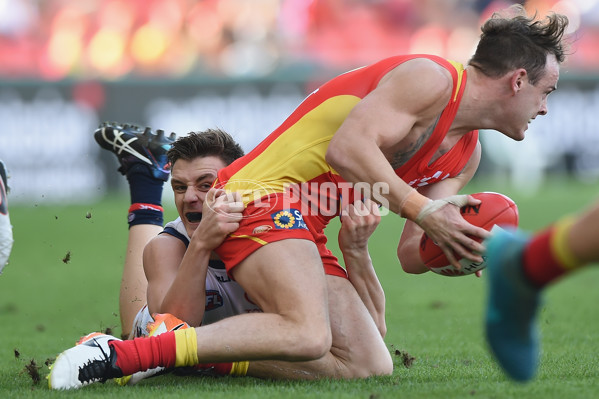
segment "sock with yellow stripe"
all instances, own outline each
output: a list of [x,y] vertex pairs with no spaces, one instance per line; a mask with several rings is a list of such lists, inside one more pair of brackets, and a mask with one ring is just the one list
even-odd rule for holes
[[542,287],[574,269],[578,268],[581,264],[572,253],[567,243],[568,234],[574,222],[574,218],[568,217],[558,221],[542,232],[535,235],[527,245],[524,250],[523,257],[524,273],[533,284],[539,287]]
[[192,366],[198,364],[197,347],[197,337],[195,329],[191,328],[174,331],[176,343],[176,348],[175,367]]
[[197,337],[194,328],[173,331],[154,336],[121,341],[110,341],[109,344],[116,352],[116,366],[120,368],[124,375],[130,375],[139,371],[143,371],[161,366],[168,369],[174,367],[193,366],[198,364],[197,351]]

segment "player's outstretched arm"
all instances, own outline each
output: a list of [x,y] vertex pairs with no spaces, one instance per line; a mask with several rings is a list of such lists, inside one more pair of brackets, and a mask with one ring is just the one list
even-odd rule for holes
[[367,198],[364,202],[358,201],[347,206],[341,213],[341,227],[338,238],[340,247],[344,260],[349,279],[371,315],[382,337],[386,336],[385,311],[385,295],[372,263],[368,248],[368,240],[380,222],[381,218],[377,204]]

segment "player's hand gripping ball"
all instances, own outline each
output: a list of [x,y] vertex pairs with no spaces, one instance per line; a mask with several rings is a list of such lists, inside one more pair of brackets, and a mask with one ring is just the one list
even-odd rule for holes
[[[473,197],[482,201],[479,205],[473,206],[467,205],[461,208],[460,211],[465,220],[471,224],[484,228],[489,231],[495,226],[502,227],[516,228],[518,225],[518,211],[516,203],[508,197],[502,194],[491,192],[484,192],[480,193],[471,194]],[[486,267],[486,257],[482,253],[483,261],[482,263],[473,262],[467,259],[460,259],[457,254],[455,255],[461,265],[460,271],[450,264],[440,247],[435,244],[424,232],[420,242],[420,255],[422,260],[429,269],[435,273],[447,276],[462,276],[471,274]]]

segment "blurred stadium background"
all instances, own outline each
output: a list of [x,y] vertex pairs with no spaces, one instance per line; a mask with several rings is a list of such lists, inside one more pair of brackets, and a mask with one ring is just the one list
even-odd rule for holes
[[[0,0],[0,157],[9,166],[12,203],[79,203],[101,199],[106,193],[124,189],[124,180],[115,173],[116,159],[97,147],[91,135],[101,120],[131,122],[183,135],[190,131],[218,126],[232,133],[247,152],[283,120],[307,94],[320,83],[337,74],[398,53],[432,53],[467,63],[477,41],[480,23],[494,12],[517,2],[502,0],[49,0]],[[558,173],[593,183],[599,178],[599,121],[594,114],[599,108],[599,0],[532,0],[520,2],[543,17],[550,9],[570,16],[570,32],[575,39],[569,61],[563,66],[559,90],[550,97],[549,116],[535,120],[524,143],[513,143],[492,132],[482,133],[485,150],[480,176],[495,174],[507,179],[524,192],[533,194],[545,177]]]

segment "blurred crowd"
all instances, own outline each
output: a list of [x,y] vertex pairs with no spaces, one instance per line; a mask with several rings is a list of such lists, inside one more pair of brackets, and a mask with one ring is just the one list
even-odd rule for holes
[[[117,80],[130,77],[154,77],[175,78],[202,74],[229,77],[259,77],[281,70],[304,65],[339,70],[359,66],[390,55],[405,53],[433,53],[463,62],[468,60],[478,39],[480,24],[494,12],[517,2],[505,0],[76,0],[0,0],[0,79],[28,79],[59,80],[67,78]],[[599,67],[599,0],[522,0],[528,10],[542,16],[550,10],[569,15],[571,22],[570,31],[576,39],[569,67],[577,71],[596,72]]]

